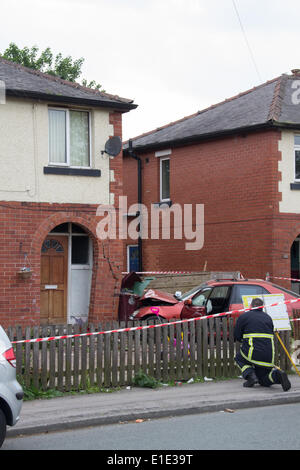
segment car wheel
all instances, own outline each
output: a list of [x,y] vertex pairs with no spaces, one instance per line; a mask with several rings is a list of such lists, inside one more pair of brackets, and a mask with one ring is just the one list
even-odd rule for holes
[[156,315],[153,315],[146,318],[147,323],[148,322],[150,322],[154,323],[155,321],[159,321],[161,323],[165,323],[166,321],[165,319],[161,317]]
[[4,441],[6,434],[6,419],[4,414],[2,410],[0,408],[0,447],[1,447]]

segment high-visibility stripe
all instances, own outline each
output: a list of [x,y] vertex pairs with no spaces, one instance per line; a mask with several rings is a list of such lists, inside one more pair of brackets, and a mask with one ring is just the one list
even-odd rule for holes
[[268,375],[269,380],[273,383],[274,383],[273,376],[272,378],[273,368],[270,373]]
[[274,338],[274,336],[273,334],[257,333],[253,333],[249,334],[245,334],[244,333],[243,338],[270,338],[270,339]]
[[251,336],[249,339],[249,347],[248,356],[248,360],[251,361],[254,347],[253,344],[253,339]]
[[[252,363],[260,366],[267,367],[274,367],[274,363],[270,363],[259,361],[253,360],[251,357],[251,360],[244,354],[242,350],[240,350],[241,355],[247,360]],[[273,362],[274,362],[273,356],[272,358]]]
[[243,372],[247,369],[250,368],[252,368],[252,366],[250,365],[245,365],[242,367],[239,366],[239,367],[242,373]]
[[[250,334],[245,334],[244,333],[243,338],[248,340],[249,349],[247,357],[242,351],[240,351],[244,358],[253,363],[259,365],[267,367],[273,367],[274,363],[275,352],[274,343],[274,336],[271,334],[257,333],[254,333]],[[253,339],[255,339],[256,338],[258,339],[263,338],[269,339],[271,340],[272,350],[272,362],[270,363],[259,361],[253,360],[252,357],[254,349]]]

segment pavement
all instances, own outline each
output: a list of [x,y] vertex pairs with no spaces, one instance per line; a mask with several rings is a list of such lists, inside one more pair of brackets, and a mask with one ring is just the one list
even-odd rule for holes
[[290,391],[284,392],[280,385],[274,385],[269,388],[265,388],[258,385],[252,388],[243,388],[243,379],[217,380],[207,381],[203,383],[185,383],[175,386],[165,386],[155,389],[132,387],[123,389],[109,393],[102,392],[91,394],[82,394],[46,399],[38,399],[31,401],[24,401],[19,422],[13,427],[9,427],[7,431],[7,437],[27,435],[92,426],[122,423],[139,419],[156,419],[166,417],[222,411],[232,412],[240,409],[300,402],[300,378],[297,374],[289,376],[292,386]]

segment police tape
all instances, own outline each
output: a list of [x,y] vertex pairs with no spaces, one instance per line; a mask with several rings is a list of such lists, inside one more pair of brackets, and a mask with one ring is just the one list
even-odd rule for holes
[[268,276],[267,275],[266,280],[271,279],[290,280],[288,281],[300,282],[300,279],[290,278],[282,277]]
[[[221,313],[180,320],[166,323],[160,323],[148,325],[133,327],[123,328],[111,330],[91,332],[73,334],[47,337],[29,339],[13,341],[11,342],[12,344],[33,343],[51,341],[65,339],[69,339],[82,337],[89,336],[101,335],[126,332],[143,330],[147,329],[174,325],[207,319],[220,317],[230,315],[237,313],[244,312],[261,308],[262,307],[256,307],[252,308],[247,308],[239,309]],[[285,305],[300,302],[300,298],[298,299],[292,299],[281,302],[279,302],[268,305],[268,307],[272,307],[280,305]],[[295,319],[291,319],[289,321],[300,320],[300,318]]]
[[[157,274],[155,275],[164,274],[184,274],[195,274],[198,272],[184,271],[145,271],[143,272],[135,272],[135,274],[142,274],[140,275],[147,274]],[[124,275],[130,274],[130,272],[122,272],[122,274],[126,274]]]

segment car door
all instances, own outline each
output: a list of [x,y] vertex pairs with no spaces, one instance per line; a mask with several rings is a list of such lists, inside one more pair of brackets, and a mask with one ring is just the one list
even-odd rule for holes
[[[269,294],[270,292],[260,285],[256,284],[234,284],[230,301],[229,310],[239,310],[244,308],[243,301],[242,297],[246,295],[257,295],[259,296],[263,294]],[[235,317],[239,316],[242,312],[234,312],[232,316]]]
[[184,303],[181,313],[181,319],[190,318],[195,318],[201,316],[206,315],[207,311],[207,307],[206,309],[208,299],[212,291],[212,287],[207,287],[202,289],[194,295],[191,299],[187,299]]
[[181,318],[194,318],[205,315],[216,314],[228,311],[231,292],[232,286],[228,285],[217,285],[219,286],[207,287],[203,289],[193,296],[189,303],[185,302],[184,306],[182,311]]

